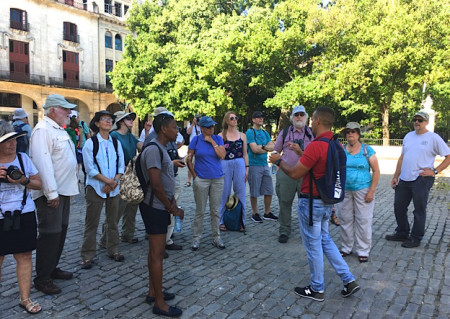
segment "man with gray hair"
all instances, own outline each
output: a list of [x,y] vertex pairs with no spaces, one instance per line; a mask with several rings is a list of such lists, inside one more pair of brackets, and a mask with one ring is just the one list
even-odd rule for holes
[[48,96],[43,106],[45,114],[44,118],[34,128],[31,136],[30,147],[30,157],[38,170],[42,180],[42,190],[32,190],[32,197],[36,204],[39,232],[36,251],[36,275],[34,282],[36,289],[50,295],[60,293],[61,289],[53,283],[53,279],[72,279],[73,273],[64,271],[57,267],[63,249],[68,227],[70,207],[70,197],[79,194],[77,171],[77,163],[74,145],[67,132],[63,129],[63,124],[68,124],[71,110],[77,106],[70,103],[57,93]]
[[[428,131],[426,127],[429,120],[429,114],[422,110],[414,114],[413,121],[414,131],[408,133],[403,140],[402,153],[398,160],[395,173],[390,185],[395,189],[394,210],[397,223],[395,233],[385,236],[386,240],[403,242],[401,246],[405,248],[411,248],[418,247],[424,235],[425,229],[427,203],[430,190],[434,182],[436,175],[448,167],[450,163],[450,150],[444,141],[440,136],[433,132]],[[407,214],[409,204],[413,199],[414,209],[414,223],[411,232]],[[446,159],[435,168],[434,163],[436,155],[441,155]]]
[[[303,105],[297,105],[293,107],[290,117],[291,125],[283,129],[279,134],[275,143],[274,150],[282,154],[282,159],[291,166],[295,166],[302,155],[304,150],[313,139],[313,134],[311,130],[307,125],[308,115]],[[279,215],[279,236],[278,241],[281,243],[287,243],[291,231],[291,221],[292,205],[295,195],[299,196],[302,182],[302,178],[296,180],[291,178],[282,170],[278,170],[276,177],[276,186],[275,188],[279,201],[280,210]]]

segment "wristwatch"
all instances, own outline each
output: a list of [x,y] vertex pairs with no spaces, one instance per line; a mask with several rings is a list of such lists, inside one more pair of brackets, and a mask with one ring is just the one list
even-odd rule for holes
[[262,145],[262,149],[265,150],[265,145]]
[[279,166],[282,160],[281,158],[279,159],[275,162],[276,167],[277,166]]
[[436,168],[433,168],[433,171],[436,176],[438,173],[439,173]]

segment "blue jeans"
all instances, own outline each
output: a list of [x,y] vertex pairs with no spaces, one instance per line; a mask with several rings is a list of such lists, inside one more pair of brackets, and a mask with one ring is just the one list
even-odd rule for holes
[[337,274],[345,284],[355,280],[347,265],[329,234],[328,227],[332,205],[326,205],[319,199],[313,200],[313,226],[309,226],[309,199],[305,198],[300,198],[298,204],[298,214],[299,224],[304,246],[306,251],[310,269],[311,289],[317,292],[324,292],[324,272],[323,253],[325,255]]
[[[415,181],[406,181],[400,180],[395,190],[394,209],[397,225],[396,232],[400,235],[408,236],[409,234],[413,240],[420,241],[424,236],[426,217],[426,208],[430,190],[434,182],[434,177],[423,177],[419,176]],[[407,211],[411,200],[413,200],[414,208],[413,214],[414,216],[414,222],[410,235],[410,225],[408,221]]]

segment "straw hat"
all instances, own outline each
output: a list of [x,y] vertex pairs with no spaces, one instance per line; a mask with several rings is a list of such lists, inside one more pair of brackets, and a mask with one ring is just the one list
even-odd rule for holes
[[228,210],[232,210],[232,209],[236,208],[237,204],[238,204],[239,200],[238,196],[235,194],[231,196],[229,196],[228,200],[225,205]]

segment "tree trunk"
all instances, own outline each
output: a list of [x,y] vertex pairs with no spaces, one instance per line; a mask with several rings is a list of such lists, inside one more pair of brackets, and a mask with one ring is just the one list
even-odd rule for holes
[[278,123],[278,126],[274,136],[278,136],[279,132],[286,127],[290,126],[291,125],[290,116],[290,110],[282,109],[281,112]]
[[382,109],[382,122],[383,142],[383,146],[389,146],[389,140],[390,136],[389,131],[389,105],[387,104],[383,104]]

